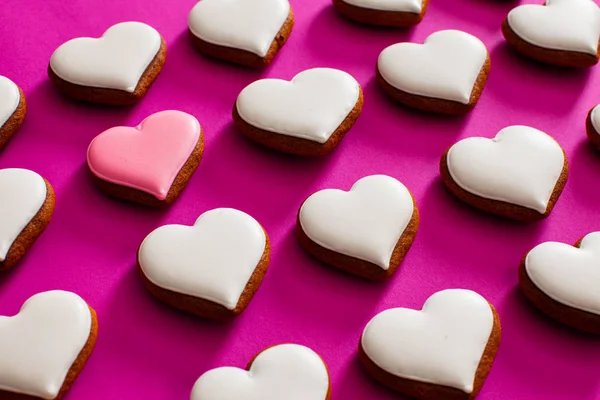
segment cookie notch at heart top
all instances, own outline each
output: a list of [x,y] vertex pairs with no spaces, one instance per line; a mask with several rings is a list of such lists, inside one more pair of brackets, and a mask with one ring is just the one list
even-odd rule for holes
[[359,358],[366,371],[377,381],[398,392],[420,400],[472,400],[477,396],[490,371],[500,343],[501,329],[499,317],[493,306],[478,294],[469,290],[449,289],[434,294],[425,303],[421,311],[403,308],[388,309],[375,316],[366,326],[359,343]]
[[26,114],[27,109],[25,96],[21,88],[9,79],[0,75],[0,150],[5,146],[22,124]]
[[48,69],[49,78],[56,88],[65,96],[84,101],[118,106],[135,104],[144,96],[161,71],[166,59],[166,44],[163,38],[154,28],[139,22],[124,22],[112,26],[99,38],[75,38],[63,44],[52,54]]
[[333,4],[339,13],[352,20],[362,23],[379,26],[400,27],[410,27],[419,24],[422,20],[428,7],[429,0],[333,0]]
[[363,178],[356,182],[349,192],[333,189],[328,189],[317,192],[304,201],[298,213],[296,229],[299,241],[303,248],[314,257],[345,272],[372,280],[384,280],[390,278],[396,271],[411,247],[418,230],[419,220],[419,212],[412,194],[404,185],[395,179],[384,175],[375,175]]
[[0,317],[0,334],[4,339],[0,344],[0,360],[9,360],[6,364],[0,363],[0,398],[10,400],[58,400],[62,399],[84,367],[94,348],[98,332],[98,324],[95,311],[79,296],[70,292],[56,290],[36,294],[26,301],[17,315],[12,317]]
[[188,16],[188,30],[193,43],[200,52],[208,56],[250,67],[264,67],[270,64],[274,58],[284,45],[292,32],[294,21],[294,15],[288,0],[202,0],[195,5]]
[[597,288],[600,283],[600,232],[594,232],[587,235],[572,246],[558,242],[545,242],[535,247],[523,258],[519,270],[519,284],[522,291],[532,304],[549,317],[566,325],[582,331],[594,334],[600,334],[600,298]]
[[331,389],[329,372],[325,363],[317,353],[305,346],[294,344],[282,344],[267,348],[255,356],[244,370],[233,367],[222,367],[207,371],[196,382],[191,393],[191,400],[239,400],[250,399],[273,400],[329,400],[331,395]]
[[221,320],[231,319],[244,311],[259,288],[267,271],[270,257],[270,245],[267,233],[257,221],[249,215],[234,209],[220,208],[205,212],[197,220],[193,226],[177,225],[166,225],[155,230],[144,239],[138,250],[138,266],[147,290],[159,300],[173,307],[198,316]]
[[494,139],[475,137],[464,139],[449,148],[440,159],[440,174],[447,189],[460,200],[478,209],[501,216],[522,221],[529,222],[546,218],[551,212],[559,198],[568,178],[568,163],[566,155],[561,147],[552,137],[534,128],[523,126],[511,126],[501,130]]
[[202,158],[204,149],[204,135],[198,120],[190,114],[174,110],[167,110],[150,115],[135,127],[118,127],[110,128],[93,139],[88,148],[87,163],[95,183],[103,192],[118,198],[150,206],[168,206],[178,198],[195,172]]
[[530,4],[518,6],[512,10],[502,24],[502,31],[505,39],[514,50],[525,56],[544,63],[565,67],[590,67],[598,63],[600,55],[600,8],[591,0],[548,0],[542,5]]
[[55,206],[55,196],[53,188],[50,183],[38,174],[30,170],[13,168],[0,170],[0,192],[4,194],[0,199],[0,272],[12,269],[30,249],[41,235],[50,222]]
[[490,57],[485,45],[477,38],[467,33],[456,30],[445,30],[432,33],[422,45],[415,43],[399,43],[388,47],[380,53],[377,63],[377,81],[387,95],[404,105],[424,111],[446,114],[463,114],[472,111],[479,99],[484,89],[490,69]]
[[300,72],[290,81],[275,79],[265,79],[256,81],[244,88],[239,95],[233,108],[233,119],[237,129],[250,139],[272,149],[301,156],[320,156],[328,154],[338,145],[357,120],[361,112],[363,104],[362,90],[358,82],[346,72],[328,68],[315,68]]

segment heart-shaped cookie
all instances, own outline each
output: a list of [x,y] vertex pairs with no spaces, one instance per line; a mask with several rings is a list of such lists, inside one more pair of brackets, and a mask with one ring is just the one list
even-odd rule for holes
[[470,400],[475,398],[490,371],[500,341],[501,331],[500,322],[495,310],[483,297],[473,291],[460,289],[449,289],[434,294],[425,303],[421,311],[404,308],[388,309],[375,316],[365,327],[360,343],[360,358],[368,373],[381,383],[401,393],[421,400],[458,399]]
[[568,162],[563,150],[553,138],[543,132],[527,126],[511,126],[501,130],[494,139],[475,137],[464,139],[454,145],[442,156],[440,169],[443,181],[449,190],[462,201],[485,211],[510,218],[526,221],[543,219],[549,215],[563,190],[568,174]]
[[588,114],[586,122],[586,131],[588,139],[593,146],[600,150],[600,105],[593,107]]
[[193,226],[175,225],[162,226],[148,235],[141,244],[138,253],[138,263],[147,288],[158,299],[174,307],[200,316],[217,319],[224,319],[238,315],[246,308],[260,285],[268,267],[270,252],[268,236],[259,223],[252,217],[238,210],[227,208],[220,208],[205,212],[197,220]]
[[100,188],[110,194],[128,200],[150,205],[168,205],[175,201],[195,171],[203,155],[204,144],[202,131],[196,117],[180,111],[170,110],[152,114],[136,127],[117,127],[111,128],[97,136],[90,144],[87,155],[87,164]]
[[317,192],[306,199],[298,212],[297,231],[300,242],[305,249],[316,258],[345,271],[369,279],[385,279],[393,275],[411,246],[418,229],[419,213],[411,193],[402,183],[391,177],[383,175],[373,175],[361,179],[354,184],[349,192],[336,189],[328,189]]
[[18,129],[23,122],[26,112],[26,104],[25,97],[21,89],[9,79],[0,75],[0,150],[3,147]]
[[54,192],[51,185],[37,173],[24,169],[0,169],[0,272],[12,268],[34,243],[49,223],[54,209],[55,199]]
[[275,79],[257,80],[242,90],[237,99],[233,112],[233,117],[237,128],[249,138],[268,147],[281,151],[299,155],[314,156],[327,154],[341,141],[348,130],[353,126],[361,111],[363,103],[362,89],[357,81],[349,74],[339,70],[327,68],[314,68],[299,73],[290,81]]
[[594,232],[589,234],[572,246],[557,242],[546,242],[537,246],[529,252],[522,262],[519,275],[520,287],[528,298],[542,311],[554,319],[581,330],[593,333],[600,334],[600,292],[598,288],[600,284],[600,232]]
[[334,7],[343,15],[350,19],[360,22],[374,25],[400,27],[406,27],[413,26],[421,22],[424,16],[428,6],[429,0],[333,0]]
[[455,30],[445,30],[432,33],[422,45],[414,43],[399,43],[388,47],[381,52],[377,64],[378,81],[386,93],[396,100],[408,106],[427,111],[449,114],[459,114],[471,111],[478,101],[486,82],[490,67],[489,55],[485,46],[478,38],[464,32]]
[[507,41],[515,50],[524,55],[542,62],[561,66],[578,67],[587,67],[597,64],[599,57],[600,23],[600,8],[591,0],[548,0],[542,5],[530,4],[518,6],[509,13],[503,24],[503,34]]
[[92,351],[97,337],[97,322],[95,313],[84,300],[74,293],[62,291],[50,291],[34,295],[24,303],[18,315],[11,317],[0,316],[0,391],[0,399],[60,399],[70,387],[84,366]]
[[203,54],[252,67],[262,67],[268,65],[283,46],[291,33],[294,22],[293,13],[288,0],[202,0],[195,5],[188,16],[188,27],[194,44]]
[[58,47],[52,55],[48,70],[50,79],[57,89],[67,96],[80,100],[117,105],[133,104],[143,97],[160,72],[165,61],[166,53],[166,45],[160,34],[151,26],[138,22],[124,22],[115,25],[106,30],[101,38],[91,38],[85,37],[72,39]]
[[312,350],[304,346],[293,344],[283,344],[268,348],[257,355],[249,364],[246,370],[233,367],[223,367],[211,370],[205,373],[195,382],[190,400],[328,400],[330,396],[330,386],[328,370],[323,360]]

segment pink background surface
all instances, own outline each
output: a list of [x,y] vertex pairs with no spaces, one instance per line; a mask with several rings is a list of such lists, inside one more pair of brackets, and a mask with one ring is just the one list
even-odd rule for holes
[[[600,399],[600,340],[565,328],[543,316],[528,304],[517,288],[517,268],[524,253],[546,239],[570,243],[600,227],[600,156],[585,143],[584,122],[587,111],[600,100],[600,67],[580,71],[560,70],[535,64],[513,54],[502,41],[500,23],[516,2],[473,0],[432,0],[424,21],[413,30],[381,30],[350,23],[335,13],[328,0],[291,0],[297,23],[287,45],[267,70],[250,70],[207,59],[195,52],[186,35],[187,14],[196,0],[151,1],[45,0],[4,0],[0,12],[0,72],[23,87],[30,109],[21,131],[0,155],[0,167],[26,167],[47,177],[58,192],[54,219],[30,253],[13,272],[0,276],[0,315],[13,315],[30,295],[50,289],[70,289],[85,298],[98,311],[100,330],[95,352],[67,398],[72,399],[187,399],[195,379],[208,369],[224,365],[243,366],[262,348],[286,341],[309,345],[326,360],[332,375],[333,399],[393,399],[399,397],[371,381],[358,365],[356,348],[363,326],[380,310],[397,306],[419,308],[427,297],[438,290],[457,287],[476,290],[497,306],[503,325],[503,336],[497,359],[479,398],[483,400],[510,399]],[[135,254],[140,241],[153,229],[165,223],[192,224],[199,214],[214,207],[235,207],[251,214],[266,227],[272,241],[272,263],[260,290],[246,312],[233,323],[215,323],[183,315],[155,301],[144,289],[135,271]],[[328,187],[348,189],[356,179],[379,172],[399,178],[415,194],[422,218],[416,241],[396,276],[388,283],[371,283],[340,273],[310,258],[299,247],[293,233],[297,208],[310,193]],[[544,130],[559,141],[569,155],[571,174],[562,197],[548,220],[526,225],[481,214],[457,202],[444,189],[438,174],[439,156],[459,138],[478,135],[492,138],[501,127],[521,123]],[[322,66],[340,68],[354,75],[363,86],[366,100],[362,116],[333,154],[321,159],[300,159],[271,152],[245,140],[232,126],[230,111],[239,91],[252,81],[268,76],[289,79],[303,69]],[[85,165],[86,148],[94,136],[115,125],[137,125],[147,114],[166,109],[178,109],[196,115],[206,132],[206,151],[202,163],[178,202],[165,212],[148,209],[107,198],[93,187]],[[450,28],[461,29],[482,38],[491,53],[492,67],[488,84],[474,113],[463,118],[447,118],[417,113],[389,102],[374,82],[374,66],[380,50],[398,41],[422,42],[432,31]],[[113,109],[76,103],[59,97],[50,84],[45,73],[51,52],[63,42],[77,36],[98,36],[113,23],[135,19],[153,25],[167,39],[168,55],[164,70],[144,100],[132,108]]]

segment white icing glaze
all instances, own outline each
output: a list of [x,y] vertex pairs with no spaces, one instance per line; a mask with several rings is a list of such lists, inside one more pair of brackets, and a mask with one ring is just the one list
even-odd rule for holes
[[0,386],[1,390],[34,396],[45,399],[53,399],[57,396],[72,365],[85,345],[90,335],[92,320],[89,308],[85,301],[74,293],[62,291],[50,291],[34,295],[24,303],[18,315],[11,317],[0,316]]
[[455,183],[463,189],[480,197],[514,204],[535,210],[541,214],[545,213],[551,196],[562,171],[565,161],[565,156],[560,146],[552,137],[534,128],[523,126],[511,126],[501,130],[494,139],[475,137],[464,139],[452,146],[447,155],[448,170]]
[[183,225],[168,225],[160,227],[149,234],[140,246],[138,258],[141,268],[148,279],[156,285],[172,291],[205,299],[222,305],[231,310],[235,308],[244,289],[261,258],[266,246],[266,236],[260,224],[252,217],[238,210],[227,208],[218,208],[206,212],[200,216],[192,227]]
[[47,194],[47,190],[45,182],[43,178],[35,172],[24,169],[2,169],[0,172],[0,261],[4,261],[7,254],[12,245],[21,232],[35,216],[45,202]]
[[61,45],[53,54],[50,61],[50,65],[55,74],[68,82],[84,86],[122,90],[133,93],[141,77],[160,49],[161,43],[161,36],[155,29],[148,25],[138,22],[124,22],[111,26],[100,39],[84,37],[72,39]]
[[202,0],[195,5],[189,14],[188,25],[191,32],[197,37],[209,43],[248,51],[263,57],[267,54],[269,49],[289,15],[290,7],[288,0]]
[[391,177],[383,175],[373,175],[361,179],[355,183],[349,192],[336,189],[327,189],[314,193],[303,204],[299,213],[300,224],[305,234],[314,242],[330,250],[374,263],[384,270],[388,270],[393,250],[412,217],[414,205],[410,192],[403,184]]
[[418,14],[422,12],[423,0],[342,0],[346,3],[356,6],[371,9],[386,11],[404,12]]
[[600,258],[600,232],[594,232],[587,235],[582,241],[579,249],[567,244],[556,242],[546,242],[537,246],[528,253],[525,262],[526,271],[532,282],[544,293],[556,301],[574,308],[600,315]]
[[380,368],[395,376],[417,381],[452,387],[468,393],[472,393],[476,371],[494,326],[494,317],[491,308],[486,300],[478,294],[469,290],[450,289],[433,294],[424,305],[422,311],[403,308],[388,309],[375,316],[366,326],[361,339],[361,345],[367,356]]
[[598,105],[593,108],[591,115],[591,121],[592,125],[596,132],[600,135],[600,105]]
[[0,76],[0,129],[14,113],[19,105],[20,99],[20,94],[18,86],[9,79],[3,76]]
[[275,79],[265,79],[256,81],[242,90],[237,99],[236,106],[239,114],[247,123],[264,130],[323,143],[327,141],[356,105],[359,98],[360,91],[358,82],[349,74],[339,70],[327,68],[315,68],[300,72],[290,81]]
[[223,367],[211,370],[205,373],[196,381],[191,394],[191,400],[325,400],[329,389],[329,379],[327,369],[321,358],[312,350],[304,346],[293,344],[285,344],[272,347],[262,352],[254,361],[249,371],[232,367]]
[[379,56],[378,63],[378,69],[384,80],[395,88],[411,94],[442,99],[468,104],[476,81],[486,61],[488,54],[486,47],[478,38],[464,32],[456,30],[445,30],[433,33],[425,41],[424,45],[413,43],[398,43],[384,49]]
[[512,31],[522,39],[536,46],[557,50],[581,52],[593,55],[597,54],[600,37],[600,8],[591,0],[547,0],[545,5],[529,4],[516,7],[508,15],[508,22]]

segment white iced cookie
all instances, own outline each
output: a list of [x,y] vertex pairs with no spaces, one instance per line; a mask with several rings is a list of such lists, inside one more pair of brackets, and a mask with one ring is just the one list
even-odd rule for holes
[[76,378],[90,355],[95,344],[97,333],[97,323],[95,313],[84,300],[74,293],[62,291],[49,291],[34,295],[24,303],[19,313],[12,317],[0,316],[0,391],[0,397],[19,394],[44,399],[54,399],[64,394]]
[[160,227],[149,234],[140,245],[138,253],[138,261],[147,288],[158,299],[172,306],[197,315],[210,318],[223,319],[237,315],[245,309],[260,285],[268,267],[270,251],[268,237],[259,223],[252,217],[238,210],[227,208],[218,208],[206,212],[199,217],[193,226],[177,225],[168,225]]
[[521,53],[542,62],[564,66],[581,67],[591,66],[598,62],[598,46],[600,38],[600,8],[591,0],[548,0],[543,4],[530,4],[518,6],[509,13],[503,25],[503,32],[508,43]]
[[188,27],[198,49],[207,55],[250,66],[264,66],[270,63],[276,54],[284,44],[291,32],[293,25],[293,13],[288,0],[202,0],[193,7],[188,18]]
[[143,97],[158,75],[165,61],[166,48],[160,34],[152,27],[140,22],[122,22],[111,27],[99,38],[82,37],[70,40],[58,47],[52,55],[50,62],[49,75],[51,80],[59,90],[68,96],[82,100],[119,105],[131,104]]
[[600,275],[600,232],[594,232],[587,235],[574,246],[558,242],[545,242],[532,249],[527,255],[520,269],[520,282],[521,288],[526,295],[535,305],[552,318],[579,329],[593,333],[600,334]]
[[419,214],[411,193],[402,183],[391,177],[383,175],[373,175],[361,179],[354,184],[349,192],[336,189],[325,189],[313,194],[305,200],[299,211],[297,228],[300,242],[307,251],[317,258],[344,271],[371,279],[385,279],[395,272],[409,249],[416,234],[419,221]]
[[567,160],[561,147],[552,137],[536,129],[525,126],[513,126],[502,129],[493,139],[473,137],[462,140],[455,144],[442,156],[441,167],[442,179],[450,191],[460,199],[473,206],[492,213],[515,219],[528,221],[542,219],[549,215],[562,191],[566,182],[568,170]]
[[26,113],[26,102],[24,97],[21,93],[20,88],[13,82],[9,79],[0,75],[0,149],[4,146],[18,129],[22,123]]
[[54,207],[54,193],[50,186],[38,173],[25,169],[0,169],[0,271],[11,269],[32,245],[49,223]]
[[20,103],[21,98],[18,86],[9,79],[3,76],[0,76],[0,133],[1,135],[2,129],[8,120],[12,117]]
[[425,41],[423,45],[415,43],[399,43],[388,47],[381,52],[377,63],[378,81],[384,90],[394,99],[409,106],[422,110],[450,114],[468,113],[476,104],[484,88],[489,70],[489,56],[485,45],[477,38],[467,33],[456,30],[445,30],[433,33]]
[[588,139],[596,148],[600,150],[600,104],[591,109],[588,115],[586,122],[586,131]]
[[328,68],[315,68],[300,72],[290,81],[275,79],[264,79],[253,82],[241,91],[235,104],[234,119],[239,130],[251,139],[274,149],[294,154],[310,156],[327,154],[340,142],[359,116],[363,102],[362,91],[358,82],[346,72]]
[[333,4],[340,13],[349,18],[360,22],[375,25],[385,26],[406,27],[412,26],[418,24],[423,18],[428,6],[429,0],[333,0]]
[[500,322],[492,306],[481,296],[473,291],[460,289],[450,289],[435,293],[425,303],[420,311],[404,308],[395,308],[386,310],[378,314],[367,324],[362,335],[360,345],[360,358],[367,370],[375,379],[399,392],[412,397],[421,398],[418,394],[427,393],[426,399],[449,398],[448,390],[453,392],[453,399],[472,399],[477,395],[489,372],[500,341]]
[[196,381],[191,394],[191,400],[325,400],[329,398],[330,386],[327,368],[320,356],[310,349],[301,345],[291,344],[284,344],[268,348],[257,355],[252,361],[246,370],[233,367],[223,367],[211,370],[205,373]]

